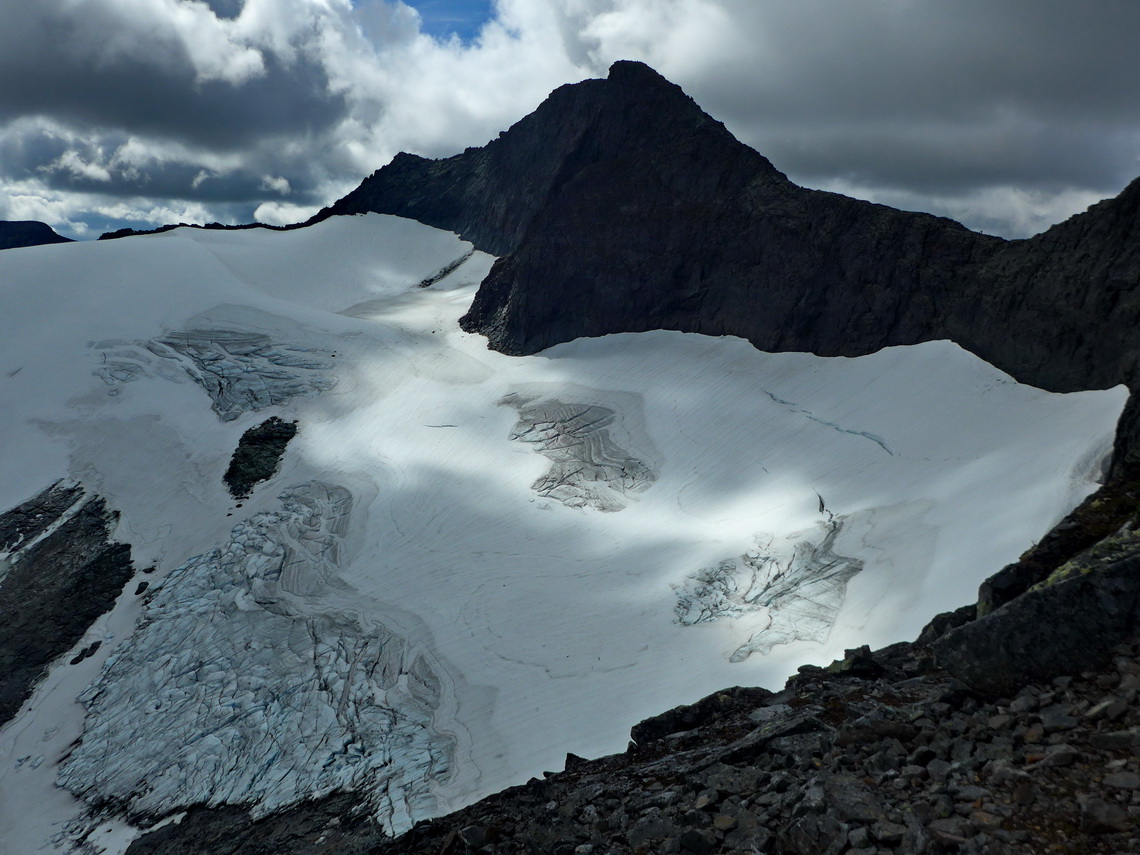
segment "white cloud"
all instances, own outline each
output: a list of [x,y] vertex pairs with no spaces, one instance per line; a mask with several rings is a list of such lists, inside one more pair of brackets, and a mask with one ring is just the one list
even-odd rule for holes
[[291,193],[291,187],[287,179],[283,177],[266,175],[262,177],[260,187],[265,190],[284,195]]
[[157,226],[169,223],[203,223],[214,219],[206,206],[193,203],[180,203],[148,197],[139,197],[110,201],[100,194],[77,192],[59,193],[36,179],[0,183],[0,220],[36,220],[44,222],[66,236],[78,238],[94,238],[117,223],[128,222],[136,226]]
[[305,221],[315,214],[321,206],[305,206],[279,202],[264,202],[255,209],[253,216],[254,221],[270,225],[283,226]]
[[106,182],[111,181],[111,173],[107,168],[97,163],[87,161],[74,149],[68,149],[53,162],[40,168],[42,172],[65,171],[78,178],[87,178],[95,181]]

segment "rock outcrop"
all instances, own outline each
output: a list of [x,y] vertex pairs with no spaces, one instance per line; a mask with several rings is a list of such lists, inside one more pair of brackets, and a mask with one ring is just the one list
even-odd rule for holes
[[12,719],[53,662],[80,641],[96,617],[109,610],[134,573],[129,546],[112,540],[118,517],[100,497],[87,495],[81,486],[56,483],[20,505],[0,515],[0,725]]
[[58,234],[47,224],[37,221],[0,221],[0,250],[68,242],[72,242],[71,239]]
[[231,494],[237,499],[247,498],[255,485],[276,475],[289,441],[297,434],[297,421],[287,422],[274,415],[260,424],[250,428],[244,432],[232,457],[223,479]]

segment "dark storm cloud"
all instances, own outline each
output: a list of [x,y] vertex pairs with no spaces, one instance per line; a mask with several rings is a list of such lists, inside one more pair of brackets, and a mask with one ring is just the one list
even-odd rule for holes
[[943,192],[1012,183],[1046,187],[1071,184],[1113,192],[1140,170],[1140,53],[1140,4],[1132,0],[1103,0],[1090,4],[1059,0],[840,3],[802,0],[796,3],[728,4],[743,32],[753,34],[755,53],[696,73],[692,89],[742,136],[787,171],[808,180],[848,175],[870,183]]
[[55,3],[27,4],[14,14],[5,1],[4,27],[0,27],[0,122],[24,115],[45,115],[67,124],[97,128],[128,128],[137,133],[220,149],[237,149],[276,134],[318,133],[335,126],[348,112],[343,96],[331,94],[326,72],[309,57],[298,53],[287,62],[267,51],[260,51],[261,72],[237,81],[222,79],[200,80],[186,44],[176,38],[177,31],[123,31],[130,22],[110,15],[93,13],[89,20],[63,16]]
[[[0,138],[0,162],[8,176],[39,179],[54,190],[99,194],[111,198],[152,197],[162,199],[174,198],[210,204],[211,210],[225,204],[239,207],[247,220],[251,215],[250,200],[286,199],[295,204],[322,204],[326,199],[315,189],[326,176],[308,164],[275,158],[270,154],[259,160],[257,171],[240,167],[221,173],[178,160],[132,168],[80,170],[74,167],[81,164],[98,164],[106,151],[126,144],[129,138],[118,132],[110,132],[92,140],[64,140],[49,132],[35,130]],[[287,181],[288,191],[280,189],[280,179]],[[266,180],[270,174],[278,183]]]
[[887,128],[858,126],[804,130],[788,128],[776,134],[766,129],[752,131],[764,153],[781,169],[804,179],[840,177],[851,181],[935,193],[1006,184],[1051,189],[1078,186],[1112,192],[1135,173],[1140,174],[1140,163],[1131,163],[1128,152],[1136,150],[1137,137],[1120,128],[1094,129],[1088,126],[1048,128],[1037,125],[963,128],[942,124],[900,121],[892,134]]

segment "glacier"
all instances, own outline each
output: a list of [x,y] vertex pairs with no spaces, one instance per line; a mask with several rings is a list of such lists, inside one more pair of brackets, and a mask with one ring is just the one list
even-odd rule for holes
[[[350,522],[352,495],[342,487],[314,482],[289,487],[280,497],[280,510],[260,513],[237,525],[225,546],[194,558],[170,574],[152,598],[136,631],[79,700],[88,710],[82,741],[60,766],[60,784],[81,798],[120,805],[128,814],[163,815],[171,804],[250,804],[256,815],[338,789],[368,789],[388,827],[404,826],[435,809],[431,786],[451,773],[452,740],[432,727],[443,686],[430,661],[430,655],[375,619],[376,609],[361,603],[337,576],[342,541]],[[171,734],[183,734],[193,721],[187,741],[171,741]]]
[[[0,255],[0,408],[0,510],[14,507],[58,482],[80,485],[119,515],[115,539],[130,545],[137,573],[117,601],[52,668],[0,737],[0,822],[4,852],[122,852],[139,828],[175,818],[193,804],[240,804],[259,814],[338,789],[364,793],[379,822],[396,831],[553,768],[566,756],[622,751],[635,721],[729,685],[776,685],[803,662],[827,663],[851,646],[911,639],[932,615],[973,600],[979,582],[1022,552],[1096,486],[1126,394],[1124,388],[1057,395],[1026,386],[944,340],[847,359],[759,352],[742,339],[658,331],[575,340],[527,357],[505,357],[457,326],[494,259],[451,233],[376,214],[333,218],[295,232],[187,230],[116,241],[9,250]],[[276,475],[237,500],[221,480],[242,433],[270,414],[298,424]]]

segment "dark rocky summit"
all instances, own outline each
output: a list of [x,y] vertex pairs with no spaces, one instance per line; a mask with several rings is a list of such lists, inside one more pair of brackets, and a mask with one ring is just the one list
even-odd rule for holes
[[128,546],[111,540],[118,514],[108,510],[102,498],[85,495],[81,487],[57,483],[15,508],[0,515],[0,725],[10,720],[30,695],[50,664],[77,643],[97,617],[109,610],[134,572]]
[[46,224],[38,221],[0,221],[0,250],[68,242],[72,242],[71,239],[58,234]]

